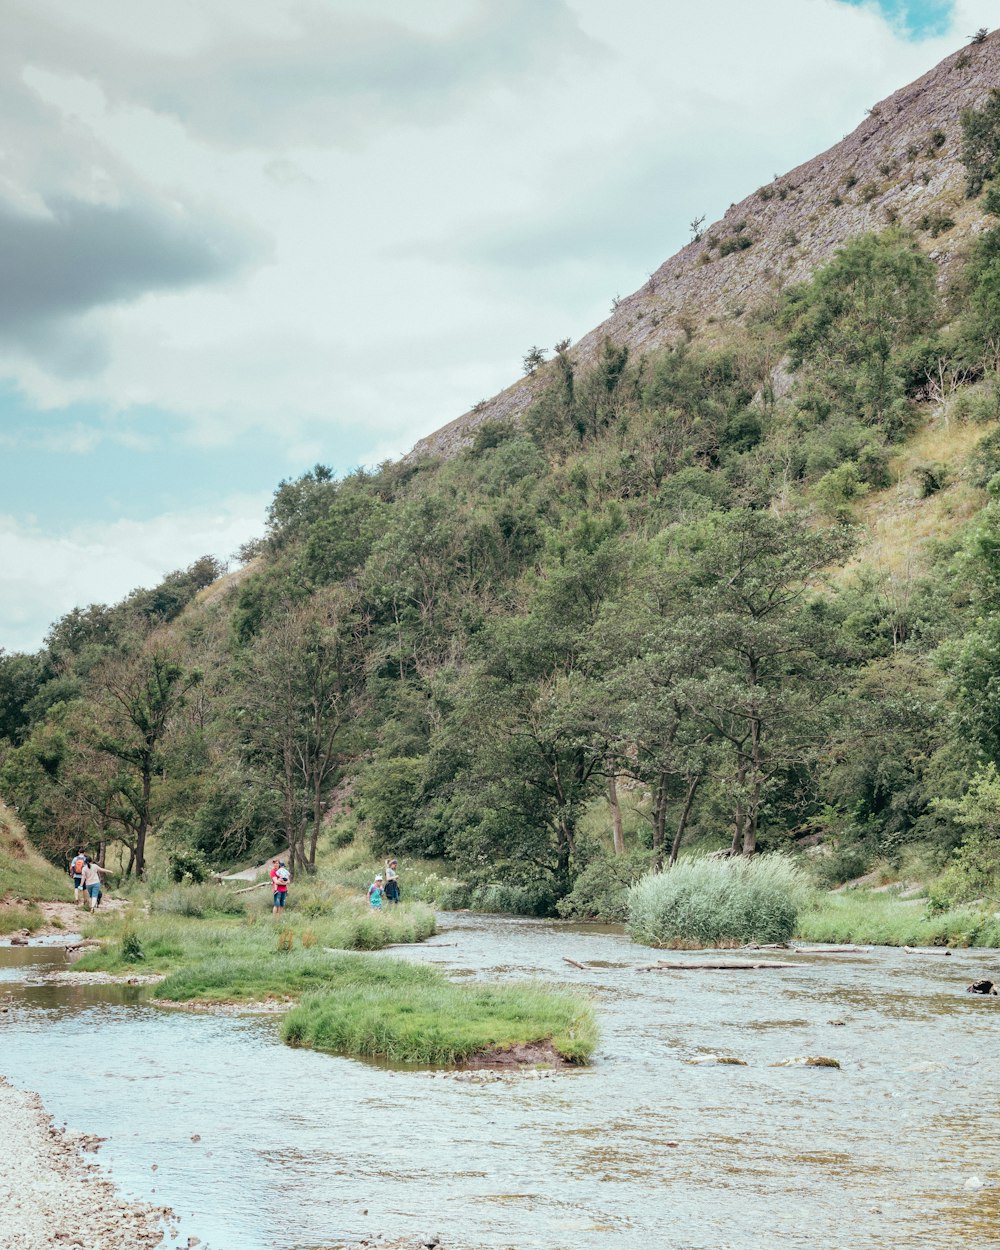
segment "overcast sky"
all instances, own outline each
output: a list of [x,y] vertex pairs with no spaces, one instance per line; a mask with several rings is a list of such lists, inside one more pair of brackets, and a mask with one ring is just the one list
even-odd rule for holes
[[113,601],[208,552],[223,557],[262,531],[265,508],[279,481],[323,461],[339,473],[393,456],[517,377],[527,347],[581,336],[688,239],[692,217],[718,218],[730,202],[836,142],[863,120],[866,108],[931,67],[997,14],[992,0],[298,0],[0,0],[0,461],[0,648],[34,651],[52,621],[75,605]]

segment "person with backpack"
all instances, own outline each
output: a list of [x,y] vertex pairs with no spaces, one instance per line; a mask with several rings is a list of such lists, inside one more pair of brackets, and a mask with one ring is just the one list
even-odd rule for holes
[[284,862],[280,860],[272,861],[270,875],[273,888],[273,900],[272,915],[278,915],[286,903],[290,874]]
[[103,894],[101,883],[101,875],[106,874],[107,870],[93,862],[89,857],[85,856],[85,864],[82,876],[82,887],[89,896],[90,910],[95,911],[99,907]]
[[86,864],[86,857],[81,849],[71,860],[70,867],[70,874],[74,890],[74,905],[79,905],[83,892],[83,875]]
[[393,904],[398,904],[400,900],[400,892],[397,875],[397,861],[394,857],[386,861],[384,895],[387,901]]
[[376,875],[373,882],[368,891],[368,901],[373,909],[380,910],[382,905],[383,887],[383,879],[381,875]]

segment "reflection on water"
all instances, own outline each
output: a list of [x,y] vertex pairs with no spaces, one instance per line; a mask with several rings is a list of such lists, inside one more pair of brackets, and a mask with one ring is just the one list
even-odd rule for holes
[[[50,985],[40,977],[65,959],[61,952],[33,947],[0,952],[0,1071],[25,1088],[37,1089],[57,1119],[108,1138],[100,1155],[126,1191],[168,1203],[183,1217],[182,1241],[193,1232],[216,1250],[302,1250],[380,1231],[388,1236],[440,1231],[450,1246],[553,1250],[758,1250],[808,1250],[1000,1245],[1000,1130],[985,1089],[983,1061],[994,1054],[1000,1003],[965,994],[965,985],[996,965],[995,951],[935,958],[887,952],[801,958],[801,967],[769,972],[635,972],[650,956],[612,929],[459,915],[443,917],[441,937],[391,954],[469,977],[542,977],[594,995],[604,1035],[594,1068],[539,1080],[514,1075],[483,1083],[417,1070],[390,1069],[282,1047],[271,1019],[207,1017],[154,1008],[140,987]],[[769,1066],[808,1053],[837,1057],[841,1070]],[[747,1066],[688,1063],[705,1052],[741,1058]],[[564,963],[567,956],[589,966],[582,972]]]

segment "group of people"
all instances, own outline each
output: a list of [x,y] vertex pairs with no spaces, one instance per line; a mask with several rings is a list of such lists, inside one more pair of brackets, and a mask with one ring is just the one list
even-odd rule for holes
[[82,851],[78,851],[70,862],[70,871],[74,892],[74,903],[79,905],[82,899],[89,902],[89,907],[92,912],[99,907],[103,893],[100,876],[106,875],[107,870],[98,864]]
[[368,891],[368,898],[371,908],[380,909],[384,900],[393,904],[399,903],[401,897],[397,872],[397,861],[394,857],[385,862],[385,873],[376,875],[373,882]]

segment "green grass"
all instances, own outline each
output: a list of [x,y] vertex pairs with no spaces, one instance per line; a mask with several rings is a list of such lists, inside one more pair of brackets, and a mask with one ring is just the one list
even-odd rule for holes
[[435,970],[398,961],[342,956],[334,960],[332,981],[322,990],[308,995],[283,1018],[281,1035],[288,1044],[362,1057],[432,1065],[453,1065],[484,1053],[524,1045],[551,1043],[560,1056],[572,1063],[587,1063],[597,1043],[597,1030],[591,1006],[576,994],[555,991],[529,982],[511,986],[454,984]]
[[817,893],[799,914],[794,936],[805,941],[903,946],[1000,946],[1000,920],[988,912],[972,907],[958,907],[944,911],[932,911],[922,903],[908,903],[892,893],[874,893],[860,889],[833,893]]
[[33,932],[45,923],[45,918],[42,912],[30,904],[25,907],[13,907],[0,909],[0,936],[25,929]]
[[[68,868],[64,874],[48,863],[29,843],[23,826],[13,811],[0,802],[0,900],[8,898],[36,901],[67,900],[72,898],[72,887],[69,881]],[[22,924],[13,927],[30,927]]]
[[788,857],[774,854],[747,859],[742,858],[719,860],[700,858],[686,859],[664,873],[649,873],[628,890],[628,929],[634,940],[652,946],[741,944],[783,942],[793,936],[798,912],[810,893],[805,876]]
[[290,912],[278,917],[251,912],[240,918],[199,919],[190,915],[154,913],[146,917],[96,917],[87,924],[87,934],[102,940],[101,950],[89,953],[75,965],[80,971],[105,971],[117,974],[135,971],[137,941],[144,972],[173,974],[162,990],[166,997],[250,998],[298,992],[315,984],[313,968],[325,958],[324,948],[343,950],[375,950],[395,943],[420,941],[435,932],[435,919],[431,910],[419,904],[403,905],[374,914],[366,905],[348,901],[316,918]]

